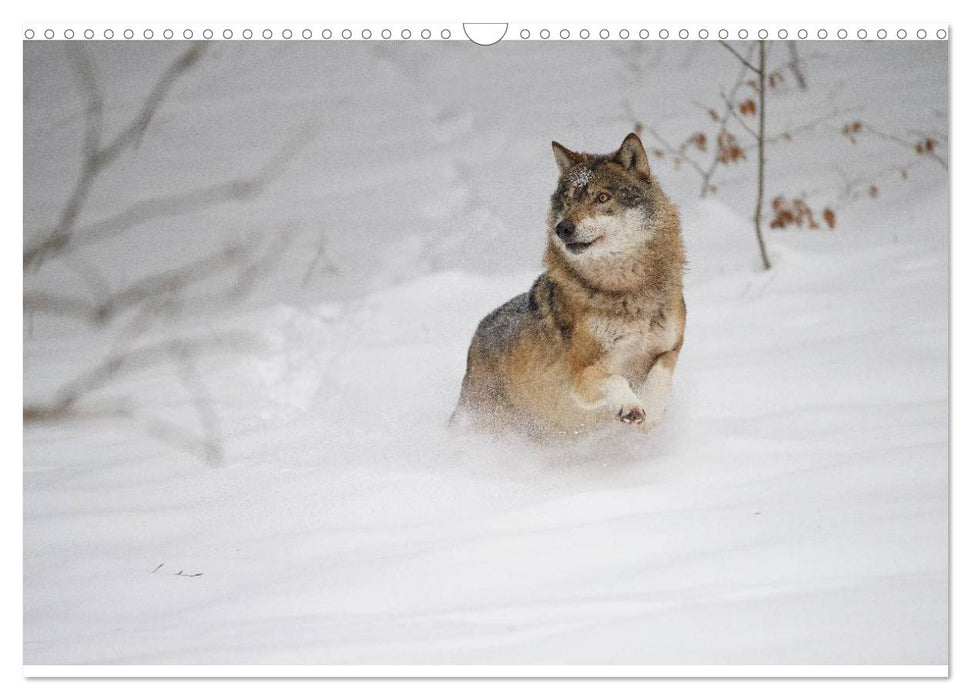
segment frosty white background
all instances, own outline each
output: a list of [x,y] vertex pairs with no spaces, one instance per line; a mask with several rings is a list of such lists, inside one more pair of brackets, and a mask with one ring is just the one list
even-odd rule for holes
[[[768,44],[764,229],[771,269],[765,272],[754,237],[756,92],[736,57],[717,43],[506,42],[487,49],[466,43],[218,43],[193,52],[187,43],[24,43],[24,662],[31,663],[943,664],[947,662],[948,308],[947,44],[940,42]],[[649,437],[620,428],[601,440],[559,448],[452,435],[443,428],[457,397],[468,341],[480,317],[527,286],[539,271],[547,203],[557,177],[549,142],[605,153],[637,127],[663,187],[681,209],[688,256],[686,336],[668,419]]]

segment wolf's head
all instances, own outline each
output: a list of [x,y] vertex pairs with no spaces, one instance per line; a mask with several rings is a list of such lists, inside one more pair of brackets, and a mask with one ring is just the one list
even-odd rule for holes
[[[677,213],[652,176],[644,147],[638,136],[631,132],[615,153],[600,155],[574,152],[554,141],[552,146],[560,177],[552,198],[547,222],[548,258],[567,266],[583,277],[607,288],[624,288],[636,280],[621,280],[619,275],[630,276],[652,246],[655,238],[658,245],[663,245],[664,232],[677,224]],[[631,270],[630,274],[624,275],[624,270]]]
[[638,136],[631,132],[614,154],[596,155],[574,152],[554,141],[552,147],[560,173],[558,186],[552,197],[548,223],[548,233],[552,242],[572,256],[598,256],[623,252],[650,236],[653,214],[661,194],[654,182],[649,169],[646,152]]

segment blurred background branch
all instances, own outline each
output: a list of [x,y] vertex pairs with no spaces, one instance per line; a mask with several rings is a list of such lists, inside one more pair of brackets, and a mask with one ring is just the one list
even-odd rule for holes
[[[83,44],[68,42],[65,47],[84,108],[84,126],[79,173],[53,227],[26,241],[23,260],[25,280],[23,307],[27,329],[37,315],[82,321],[89,333],[107,336],[118,319],[127,318],[106,356],[59,386],[48,400],[24,400],[24,424],[98,418],[126,418],[158,439],[192,453],[209,462],[220,462],[224,453],[217,411],[197,361],[212,354],[235,354],[260,347],[254,333],[210,330],[204,333],[161,332],[148,341],[147,335],[164,318],[200,319],[204,313],[220,310],[245,298],[270,268],[277,264],[293,238],[293,223],[266,235],[253,235],[227,243],[221,249],[129,281],[115,290],[97,265],[78,255],[82,247],[131,234],[136,227],[170,217],[205,211],[222,204],[256,198],[279,176],[317,133],[310,124],[298,130],[254,173],[183,191],[128,202],[117,213],[82,224],[92,194],[123,152],[137,149],[167,98],[204,56],[208,43],[194,43],[178,54],[164,69],[120,131],[112,139],[105,136],[105,99],[97,67]],[[134,397],[99,402],[96,396],[128,375],[165,369],[173,370],[191,400],[199,426],[198,431],[149,415]],[[81,278],[85,294],[67,292],[49,282],[37,279],[45,264],[54,261],[61,263]]]

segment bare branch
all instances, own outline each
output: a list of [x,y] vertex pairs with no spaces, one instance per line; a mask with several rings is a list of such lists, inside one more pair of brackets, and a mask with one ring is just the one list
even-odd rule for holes
[[99,364],[61,387],[54,400],[46,404],[24,404],[24,421],[51,420],[68,415],[81,400],[119,377],[156,367],[160,363],[170,359],[173,348],[180,352],[190,352],[196,355],[214,353],[234,352],[261,347],[253,333],[233,332],[216,332],[209,335],[163,341],[111,354]]
[[126,128],[101,150],[99,166],[102,168],[113,161],[121,152],[130,147],[137,147],[158,109],[177,81],[195,65],[207,49],[208,42],[194,42],[173,61],[156,82],[138,113]]
[[[917,144],[912,141],[882,130],[877,128],[866,122],[861,122],[861,125],[864,130],[883,140],[898,144],[911,151],[915,150]],[[926,149],[919,152],[921,156],[925,156],[937,162],[946,170],[948,170],[948,162],[933,150]]]
[[254,244],[250,243],[243,249],[247,252],[240,259],[235,281],[223,290],[218,292],[181,299],[174,297],[168,306],[170,311],[177,311],[183,308],[190,308],[197,313],[207,309],[224,308],[225,306],[238,303],[247,297],[259,281],[265,277],[267,272],[279,262],[295,235],[293,225],[281,228],[270,237],[270,242],[259,255],[253,254]]
[[795,77],[798,86],[801,91],[807,90],[807,83],[801,68],[801,62],[798,54],[797,45],[797,41],[787,41],[790,56],[790,60],[787,66]]
[[785,140],[790,140],[794,137],[801,134],[812,131],[817,127],[849,111],[845,109],[833,109],[833,110],[814,119],[804,123],[794,128],[772,136],[765,136],[765,143],[772,144]]
[[127,410],[123,405],[110,404],[105,406],[91,407],[82,409],[56,404],[33,404],[25,403],[23,409],[23,424],[55,423],[67,420],[94,420],[121,417],[127,415]]
[[[840,115],[851,111],[843,109],[834,109],[829,112],[789,130],[770,136],[765,134],[761,137],[765,144],[773,144],[783,141],[788,141],[800,134],[808,132]],[[760,136],[737,111],[731,103],[726,100],[726,106],[734,120],[753,138],[753,145],[757,146]]]
[[43,406],[25,406],[23,412],[24,423],[41,424],[59,424],[68,421],[88,421],[124,419],[132,421],[148,436],[192,455],[203,461],[217,464],[221,462],[222,456],[220,452],[213,454],[208,437],[204,435],[196,435],[182,425],[138,412],[125,401],[110,403],[104,406],[91,408]]
[[[238,302],[245,298],[265,272],[277,262],[291,241],[294,235],[285,229],[271,236],[270,243],[260,255],[256,255],[254,243],[236,243],[205,257],[142,279],[93,303],[75,296],[28,291],[24,296],[24,311],[54,316],[77,318],[93,325],[107,324],[123,313],[138,308],[140,312],[120,336],[129,338],[143,334],[166,310],[172,312],[189,307],[198,312]],[[232,269],[236,270],[235,280],[224,290],[217,293],[186,298],[183,293],[189,288]]]
[[893,175],[904,177],[914,168],[920,165],[922,161],[917,158],[901,164],[884,167],[875,171],[858,175],[851,177],[841,168],[837,166],[832,167],[842,181],[842,188],[839,193],[837,202],[838,206],[843,206],[865,197],[868,193],[862,189],[877,181],[881,181]]
[[726,114],[734,118],[738,125],[758,142],[759,138],[759,133],[748,124],[742,116],[737,113],[731,101],[723,97],[725,100]]
[[[47,404],[24,404],[23,419],[25,423],[58,422],[71,419],[127,418],[135,421],[152,437],[197,455],[211,463],[219,463],[222,459],[221,434],[211,398],[195,365],[195,357],[201,354],[217,352],[237,352],[248,344],[252,346],[254,335],[238,333],[217,333],[210,336],[169,340],[120,353],[113,354],[95,368],[83,374],[62,389],[55,400]],[[102,407],[79,407],[80,402],[122,374],[135,372],[153,367],[167,360],[174,360],[181,380],[191,398],[203,430],[202,436],[194,436],[182,426],[140,414],[126,402],[114,402]]]
[[221,464],[223,459],[221,448],[217,443],[214,448],[209,435],[197,436],[181,425],[155,417],[143,415],[135,411],[118,414],[118,417],[127,418],[140,427],[148,436],[194,456],[200,460],[210,464]]
[[81,170],[73,191],[54,229],[26,248],[24,255],[24,269],[38,266],[44,258],[63,249],[71,239],[74,227],[96,176],[127,148],[137,144],[158,108],[177,80],[187,72],[198,60],[205,48],[205,42],[195,43],[175,60],[157,81],[132,123],[107,145],[102,147],[103,101],[96,69],[80,43],[69,42],[68,47],[81,92],[85,99],[86,129]]
[[94,303],[72,296],[42,292],[29,292],[24,294],[24,311],[66,317],[76,317],[97,325],[105,324],[120,313],[148,300],[157,300],[160,296],[177,294],[189,286],[217,274],[231,265],[241,257],[240,247],[230,247],[215,254],[143,279],[113,294],[109,294]]
[[209,278],[230,267],[240,259],[243,253],[239,246],[232,246],[214,254],[189,263],[143,279],[114,294],[99,305],[95,311],[95,322],[105,323],[118,314],[147,300],[163,296],[171,296],[181,293],[186,287]]
[[922,130],[914,129],[907,129],[905,133],[921,138],[925,138],[929,136],[933,136],[939,140],[943,141],[948,139],[948,134],[944,131],[937,128],[930,127]]
[[334,274],[339,272],[337,267],[329,256],[328,247],[328,241],[325,235],[320,234],[318,238],[317,247],[314,256],[308,265],[300,286],[306,286],[316,272]]
[[758,75],[764,70],[764,65],[760,68],[755,66],[747,59],[739,53],[729,44],[723,40],[719,40],[719,43],[737,58],[744,66]]
[[202,442],[206,461],[219,464],[222,460],[221,433],[217,417],[212,405],[212,400],[199,372],[196,367],[192,353],[182,344],[174,345],[170,350],[179,368],[179,374],[183,384],[192,398],[204,435]]
[[[706,197],[710,188],[710,184],[715,172],[721,163],[717,149],[713,155],[708,167],[704,172],[702,179],[701,198]],[[727,96],[722,95],[724,101],[729,105],[733,104],[736,96],[738,92],[745,83],[746,67],[743,65],[740,69],[735,81]],[[730,114],[726,111],[719,116],[718,126],[716,139],[726,132],[726,127]],[[753,47],[749,46],[749,56]]]
[[87,288],[92,299],[98,303],[110,295],[111,287],[107,279],[96,266],[90,263],[79,255],[63,255],[56,258],[61,264],[76,275]]
[[675,159],[688,163],[699,175],[704,176],[705,171],[697,161],[687,154],[686,149],[686,144],[683,144],[679,147],[675,147],[668,141],[655,129],[638,121],[629,102],[625,100],[623,104],[626,118],[636,124],[635,131],[645,130],[661,147],[659,150]]
[[292,159],[312,138],[316,132],[316,126],[308,124],[282,147],[252,176],[233,180],[181,193],[157,197],[138,202],[119,213],[107,218],[78,228],[71,243],[73,248],[108,239],[139,225],[155,220],[206,209],[225,203],[250,199],[258,195],[281,174]]
[[23,298],[23,311],[30,314],[39,313],[52,316],[78,318],[88,321],[96,315],[96,307],[91,303],[79,298],[66,295],[43,292],[25,292]]
[[85,103],[85,132],[82,151],[82,161],[78,178],[53,230],[27,248],[24,254],[24,269],[39,262],[43,255],[59,251],[68,241],[70,233],[93,183],[98,167],[103,117],[103,100],[95,68],[81,43],[69,42],[66,46],[79,90]]

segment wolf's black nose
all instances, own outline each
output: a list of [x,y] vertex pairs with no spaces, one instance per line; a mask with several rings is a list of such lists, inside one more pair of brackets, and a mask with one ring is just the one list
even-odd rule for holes
[[568,238],[572,237],[576,229],[575,224],[566,220],[561,220],[556,226],[555,231],[558,237],[565,240]]

